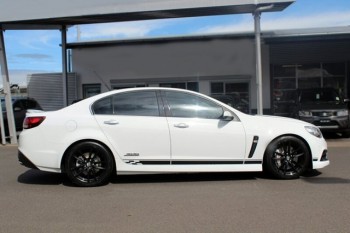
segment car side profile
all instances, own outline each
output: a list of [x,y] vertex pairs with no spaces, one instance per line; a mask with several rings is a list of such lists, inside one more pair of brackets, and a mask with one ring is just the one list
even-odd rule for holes
[[24,122],[24,129],[19,138],[19,160],[25,166],[51,172],[65,173],[73,183],[79,186],[95,186],[107,183],[113,173],[124,174],[172,173],[191,172],[237,172],[266,171],[280,179],[296,179],[308,169],[319,169],[328,166],[327,145],[319,129],[311,124],[290,118],[247,115],[219,101],[205,95],[186,90],[167,88],[134,88],[107,92],[81,101],[57,111],[28,114]]

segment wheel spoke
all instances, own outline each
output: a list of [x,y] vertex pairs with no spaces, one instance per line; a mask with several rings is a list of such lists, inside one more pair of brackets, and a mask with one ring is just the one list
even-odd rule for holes
[[74,171],[74,176],[77,177],[81,175],[84,171],[84,168],[82,167],[76,167],[71,169],[73,170],[71,171]]
[[293,155],[293,158],[299,158],[299,157],[304,155],[304,153],[300,153],[300,154]]
[[287,154],[290,155],[291,153],[291,141],[288,141],[288,144],[287,149],[288,147]]
[[74,157],[75,159],[80,162],[83,163],[85,161],[79,156],[80,157],[74,156]]
[[92,159],[94,154],[94,149],[92,146],[89,151],[89,159]]
[[297,173],[299,169],[298,170],[299,166],[298,165],[293,163],[294,162],[288,162],[289,165],[295,173]]
[[281,165],[282,166],[278,167],[278,170],[284,173],[285,175],[285,169],[286,171],[285,167],[286,169],[286,164],[285,163],[281,164]]
[[280,155],[278,156],[284,157],[285,155],[283,153],[279,152],[275,152],[275,155]]

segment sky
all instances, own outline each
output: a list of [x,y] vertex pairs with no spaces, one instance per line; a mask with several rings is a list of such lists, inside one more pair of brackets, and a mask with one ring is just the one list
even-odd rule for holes
[[[178,19],[171,19],[140,21],[123,23],[113,23],[103,24],[79,25],[80,33],[79,41],[112,40],[122,39],[159,37],[180,36],[202,34],[211,34],[245,32],[253,32],[254,28],[253,16],[250,14],[186,18]],[[9,30],[4,33],[10,79],[10,83],[15,84],[26,85],[26,77],[28,73],[62,72],[61,49],[60,44],[61,36],[59,30],[47,30],[23,31]],[[328,27],[347,26],[350,28],[350,0],[295,0],[297,1],[283,11],[279,12],[263,13],[261,19],[261,26],[263,30],[295,29]],[[78,27],[74,26],[68,29],[68,42],[78,42]],[[2,80],[0,80],[0,86],[2,86]]]

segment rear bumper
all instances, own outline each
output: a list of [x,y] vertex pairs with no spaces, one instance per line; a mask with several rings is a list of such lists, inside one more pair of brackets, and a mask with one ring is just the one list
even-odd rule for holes
[[29,168],[38,169],[24,154],[20,151],[18,151],[18,159],[21,165],[22,165]]

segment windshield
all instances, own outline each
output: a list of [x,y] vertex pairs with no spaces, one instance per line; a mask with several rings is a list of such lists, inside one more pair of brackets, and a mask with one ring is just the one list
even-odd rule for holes
[[300,103],[304,103],[321,102],[338,102],[340,101],[340,97],[336,91],[332,89],[317,89],[313,90],[303,90],[300,95],[299,99]]

